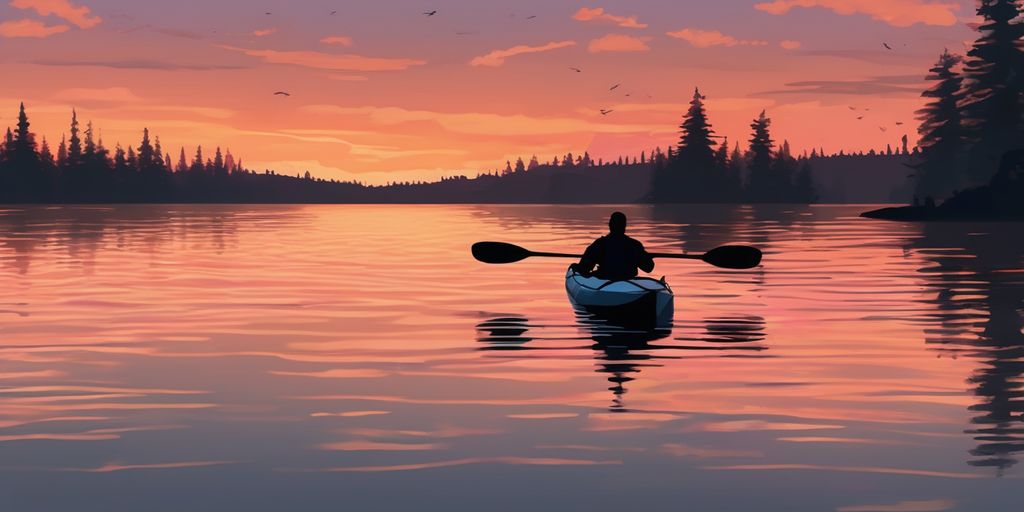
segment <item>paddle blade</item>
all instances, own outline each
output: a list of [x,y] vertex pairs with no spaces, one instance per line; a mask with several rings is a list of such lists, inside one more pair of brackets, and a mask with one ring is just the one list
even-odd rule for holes
[[707,263],[721,268],[742,270],[756,267],[762,262],[762,252],[755,247],[745,246],[723,246],[712,250],[705,254],[702,259]]
[[505,264],[514,263],[527,258],[531,255],[530,251],[521,247],[511,244],[500,242],[478,242],[473,245],[471,250],[474,258],[481,262],[491,264]]

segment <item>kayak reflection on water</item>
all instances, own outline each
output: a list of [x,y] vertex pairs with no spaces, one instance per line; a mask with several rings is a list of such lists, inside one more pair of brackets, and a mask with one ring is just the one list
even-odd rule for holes
[[595,240],[586,250],[579,263],[573,266],[573,270],[586,277],[592,277],[613,281],[629,280],[638,276],[638,269],[648,273],[652,272],[656,266],[650,254],[646,251],[642,243],[626,235],[627,219],[622,212],[614,212],[611,216],[609,222],[609,234]]

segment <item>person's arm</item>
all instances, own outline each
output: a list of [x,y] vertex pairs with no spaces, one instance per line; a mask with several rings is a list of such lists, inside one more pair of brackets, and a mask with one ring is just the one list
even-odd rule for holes
[[651,256],[646,250],[643,245],[638,242],[639,248],[639,257],[638,268],[644,272],[649,273],[653,271],[655,267],[655,263],[653,258]]
[[579,263],[575,264],[575,270],[585,276],[589,276],[593,271],[599,260],[600,246],[601,239],[598,239],[587,248],[582,257]]

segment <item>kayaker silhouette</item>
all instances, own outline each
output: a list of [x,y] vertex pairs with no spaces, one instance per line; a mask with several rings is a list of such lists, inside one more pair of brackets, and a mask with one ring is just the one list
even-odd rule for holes
[[627,218],[622,212],[614,212],[611,216],[609,222],[609,234],[595,240],[586,250],[579,263],[574,265],[574,270],[584,276],[592,276],[602,279],[614,281],[628,280],[638,276],[638,269],[648,273],[653,271],[655,267],[654,260],[645,249],[642,243],[626,235]]

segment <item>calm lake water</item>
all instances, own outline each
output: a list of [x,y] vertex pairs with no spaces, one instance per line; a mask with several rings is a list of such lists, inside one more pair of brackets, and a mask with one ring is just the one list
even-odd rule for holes
[[856,218],[865,207],[627,207],[632,233],[654,251],[701,251],[729,242],[755,244],[767,252],[763,269],[733,273],[686,261],[660,261],[654,276],[666,275],[678,294],[672,331],[647,335],[596,327],[576,319],[563,291],[565,261],[540,259],[490,268],[472,260],[468,246],[477,240],[510,240],[536,250],[578,251],[603,231],[609,207],[495,206],[121,206],[0,208],[0,502],[4,511],[91,511],[584,510],[981,511],[1018,510],[1024,493],[1024,332],[1023,224],[900,224]]

